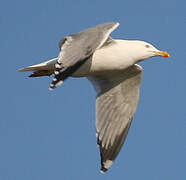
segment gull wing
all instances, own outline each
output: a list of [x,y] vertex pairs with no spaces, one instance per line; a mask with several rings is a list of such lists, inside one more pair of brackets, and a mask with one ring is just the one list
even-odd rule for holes
[[60,51],[57,62],[55,72],[55,76],[50,86],[50,89],[54,89],[57,85],[61,84],[64,80],[74,72],[94,53],[96,49],[100,48],[105,43],[109,36],[111,32],[115,30],[119,25],[119,23],[111,22],[103,24],[102,24],[88,29],[79,33],[64,37],[59,43]]
[[134,65],[121,72],[113,74],[112,73],[107,77],[89,77],[89,79],[92,83],[97,91],[96,106],[96,129],[98,144],[100,148],[101,162],[102,167],[101,168],[101,172],[105,172],[112,164],[119,152],[125,140],[133,118],[135,112],[137,107],[139,96],[139,92],[140,84],[142,76],[142,67],[138,65]]

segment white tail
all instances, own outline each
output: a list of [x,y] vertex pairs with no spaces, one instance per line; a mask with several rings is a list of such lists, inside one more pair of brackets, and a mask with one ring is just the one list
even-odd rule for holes
[[57,59],[59,58],[55,58],[51,59],[47,61],[43,62],[39,64],[34,65],[19,69],[19,72],[33,71],[34,73],[29,76],[30,77],[47,76],[49,76],[54,73],[55,67],[56,62],[57,64]]
[[55,64],[57,63],[57,59],[59,58],[54,58],[49,60],[48,60],[39,64],[34,65],[19,69],[19,72],[33,71],[46,70],[53,70],[54,72],[55,68]]

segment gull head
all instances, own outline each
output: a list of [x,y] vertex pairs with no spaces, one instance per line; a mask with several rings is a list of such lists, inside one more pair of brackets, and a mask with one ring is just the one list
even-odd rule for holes
[[147,42],[143,41],[138,41],[134,40],[132,41],[128,41],[127,44],[129,45],[128,48],[130,47],[130,50],[128,49],[133,57],[134,59],[135,57],[136,62],[137,62],[147,59],[151,57],[157,56],[166,57],[170,57],[169,53],[168,52],[159,50],[151,44]]

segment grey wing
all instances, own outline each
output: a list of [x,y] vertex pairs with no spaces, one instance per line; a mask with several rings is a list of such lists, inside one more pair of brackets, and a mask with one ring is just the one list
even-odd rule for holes
[[50,86],[51,89],[53,89],[69,76],[79,68],[95,51],[97,49],[101,47],[105,42],[108,38],[111,32],[115,30],[119,25],[119,23],[111,22],[110,22],[93,27],[86,30],[73,35],[64,37],[60,42],[59,44],[60,48],[60,52],[58,58],[55,71],[55,76]]
[[142,70],[141,66],[137,65],[133,65],[133,66],[127,69],[121,73],[110,75],[113,77],[90,77],[89,79],[93,84],[98,94],[96,101],[96,127],[98,144],[100,148],[101,162],[102,167],[101,168],[101,172],[105,172],[112,164],[120,150],[124,142],[131,124],[131,122],[137,107],[139,96],[139,89],[142,76]]

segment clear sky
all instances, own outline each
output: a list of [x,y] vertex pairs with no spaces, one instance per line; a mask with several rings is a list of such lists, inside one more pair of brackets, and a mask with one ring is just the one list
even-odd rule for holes
[[[1,62],[0,119],[0,180],[71,180],[76,179],[81,180],[85,179],[94,180],[124,180],[136,179],[145,180],[186,180],[186,175],[186,79],[186,4],[186,0],[158,0],[154,1],[144,0],[139,1],[129,0],[116,0],[112,1],[106,0],[18,0],[14,1],[8,0],[1,0],[0,13],[0,58]],[[63,36],[77,32],[89,27],[109,21],[120,21],[120,27],[112,34],[113,38],[145,40],[153,44],[159,49],[168,51],[171,55],[170,60],[159,57],[153,58],[141,63],[144,69],[143,78],[141,86],[141,95],[139,105],[126,141],[114,164],[104,176],[99,172],[100,166],[99,150],[96,145],[95,128],[95,93],[90,83],[85,79],[69,79],[61,86],[51,92],[48,89],[51,79],[46,77],[33,79],[28,78],[29,73],[18,73],[19,68],[41,62],[57,56],[59,51],[58,42]]]

